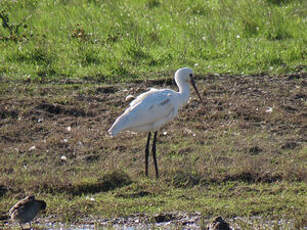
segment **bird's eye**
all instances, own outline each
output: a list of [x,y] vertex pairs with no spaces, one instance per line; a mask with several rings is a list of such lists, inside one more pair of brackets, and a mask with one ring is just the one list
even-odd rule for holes
[[194,75],[191,73],[188,75],[191,77]]

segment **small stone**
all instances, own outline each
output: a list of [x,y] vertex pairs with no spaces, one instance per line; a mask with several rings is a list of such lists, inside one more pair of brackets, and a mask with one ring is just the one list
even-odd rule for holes
[[207,229],[210,230],[231,230],[231,229],[228,223],[224,220],[223,219],[221,216],[217,216],[219,217],[216,217],[208,227]]
[[270,113],[274,110],[273,109],[272,107],[267,107],[266,111],[264,112],[269,113]]
[[93,197],[86,196],[86,200],[95,201],[95,198]]
[[187,128],[185,128],[184,131],[188,134],[192,134],[193,133],[192,130],[191,130]]
[[64,155],[62,155],[60,159],[63,161],[67,161],[67,157]]
[[174,215],[166,213],[164,214],[158,214],[154,216],[154,219],[156,223],[168,222],[169,221],[175,218],[172,216]]
[[27,150],[32,151],[36,149],[36,146],[32,146]]

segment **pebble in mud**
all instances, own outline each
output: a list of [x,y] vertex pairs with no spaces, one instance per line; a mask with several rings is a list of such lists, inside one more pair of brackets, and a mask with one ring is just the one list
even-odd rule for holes
[[231,229],[228,223],[220,216],[219,216],[215,218],[214,219],[211,224],[209,224],[208,228],[207,226],[207,230],[231,230]]

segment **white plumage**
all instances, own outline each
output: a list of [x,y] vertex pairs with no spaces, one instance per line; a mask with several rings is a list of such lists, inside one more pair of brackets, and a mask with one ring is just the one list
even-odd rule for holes
[[175,80],[179,88],[179,93],[173,90],[167,89],[157,89],[151,88],[150,91],[144,93],[140,95],[130,103],[130,106],[126,109],[124,113],[118,117],[112,126],[108,131],[111,136],[116,136],[120,132],[126,130],[137,132],[143,132],[156,131],[162,126],[177,116],[179,108],[186,103],[189,98],[190,93],[188,81],[190,81],[193,71],[189,68],[180,68],[175,74]]
[[[177,116],[179,108],[185,104],[189,100],[190,91],[189,82],[191,82],[201,101],[201,98],[195,85],[193,78],[193,71],[189,68],[185,67],[177,70],[175,74],[175,80],[179,90],[178,92],[170,89],[157,89],[151,88],[151,90],[140,95],[131,102],[129,107],[124,112],[124,113],[117,118],[114,123],[108,131],[111,136],[116,136],[119,132],[127,130],[137,132],[149,132],[148,139],[145,152],[146,152],[146,158],[148,154],[148,148],[151,131],[155,131],[154,142],[155,143],[156,134],[157,130]],[[155,146],[153,150],[155,162]],[[156,168],[156,174],[158,178],[157,165]],[[146,165],[146,175],[148,174]]]
[[151,90],[138,96],[137,98],[130,103],[130,107],[128,107],[122,115],[118,117],[109,131],[110,135],[114,136],[118,134],[120,131],[127,130],[138,132],[143,132],[156,131],[163,125],[174,118],[177,115],[178,107],[176,100],[171,90],[163,90],[151,89]]

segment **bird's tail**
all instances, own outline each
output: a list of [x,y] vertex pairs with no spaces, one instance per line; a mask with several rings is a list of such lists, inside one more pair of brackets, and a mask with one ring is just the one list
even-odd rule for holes
[[127,114],[123,114],[119,117],[118,117],[111,127],[108,131],[108,132],[111,136],[115,136],[120,132],[126,129],[127,128],[127,124],[128,118],[126,115]]

